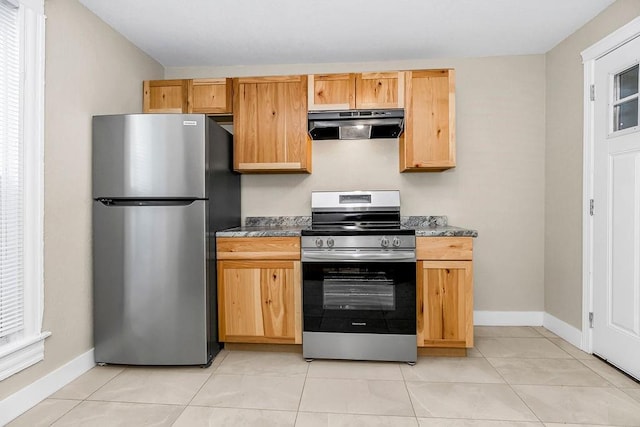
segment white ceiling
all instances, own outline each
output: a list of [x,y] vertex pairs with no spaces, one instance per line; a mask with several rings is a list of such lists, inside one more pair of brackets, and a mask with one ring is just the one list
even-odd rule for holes
[[217,66],[271,64],[294,64],[379,61],[433,58],[530,54],[545,53],[611,4],[615,0],[181,0],[79,0],[87,7],[140,48],[166,67],[183,66]]

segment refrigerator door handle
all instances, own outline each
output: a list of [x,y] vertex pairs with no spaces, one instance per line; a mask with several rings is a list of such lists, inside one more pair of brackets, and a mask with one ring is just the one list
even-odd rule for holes
[[183,198],[161,199],[152,199],[148,200],[142,199],[126,199],[104,198],[98,198],[95,200],[106,206],[189,206],[197,200],[203,200],[198,198]]

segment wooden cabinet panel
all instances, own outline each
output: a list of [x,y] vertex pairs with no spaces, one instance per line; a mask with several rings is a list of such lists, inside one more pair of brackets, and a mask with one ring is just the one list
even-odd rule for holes
[[356,92],[356,74],[350,73],[337,74],[308,75],[308,110],[347,110],[356,108],[355,98]]
[[362,73],[356,75],[356,108],[361,109],[404,108],[404,72],[383,72],[381,73]]
[[473,246],[473,242],[471,237],[418,237],[416,240],[416,255],[417,259],[426,260],[472,260]]
[[220,237],[216,239],[218,259],[237,259],[252,260],[250,259],[263,260],[275,259],[284,260],[300,260],[301,256],[300,251],[300,237],[294,237]]
[[300,344],[302,339],[301,316],[300,261],[251,261],[218,261],[218,294],[219,340],[225,342]]
[[220,339],[223,340],[223,335],[236,336],[262,336],[264,330],[261,306],[260,268],[249,268],[226,263],[219,263],[221,275],[219,279],[219,301],[224,302],[219,311],[221,321],[220,326]]
[[190,107],[190,80],[151,80],[143,82],[143,112],[148,113],[177,113],[188,112]]
[[232,80],[224,78],[215,78],[213,79],[192,79],[192,113],[221,114],[232,114]]
[[262,310],[263,316],[264,336],[268,338],[283,338],[294,339],[295,329],[294,325],[295,317],[294,313],[289,311],[294,310],[293,272],[294,268],[261,268],[261,293],[263,304]]
[[406,98],[405,121],[405,129],[400,138],[400,168],[402,172],[450,169],[455,166],[455,73],[453,69],[440,70],[407,71],[405,77],[405,92]]
[[309,75],[308,106],[309,111],[316,110],[379,109],[404,107],[404,72],[374,72],[370,73],[352,73],[313,75]]
[[471,261],[418,261],[417,302],[418,317],[417,333],[418,347],[473,347],[473,274]]
[[471,237],[418,237],[416,241],[417,271],[417,342],[419,347],[461,349],[473,346],[473,242]]
[[148,113],[194,113],[217,114],[230,114],[232,110],[232,84],[231,79],[217,78],[215,79],[193,79],[171,80],[152,80],[143,82],[143,112]]
[[283,76],[271,78],[247,78],[233,79],[234,95],[234,166],[237,171],[244,172],[311,172],[311,141],[307,131],[307,76]]

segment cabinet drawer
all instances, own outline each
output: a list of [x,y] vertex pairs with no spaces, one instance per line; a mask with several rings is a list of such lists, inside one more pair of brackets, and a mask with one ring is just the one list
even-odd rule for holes
[[471,237],[418,237],[416,240],[416,256],[418,260],[472,260],[472,247],[473,245]]
[[231,260],[235,259],[252,260],[252,259],[265,260],[275,259],[282,260],[300,260],[300,237],[228,237],[224,238],[217,238],[217,260]]

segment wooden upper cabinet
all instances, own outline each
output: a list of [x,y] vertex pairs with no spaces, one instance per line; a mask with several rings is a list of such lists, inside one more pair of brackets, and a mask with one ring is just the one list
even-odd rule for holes
[[437,70],[411,71],[405,72],[405,129],[400,138],[400,172],[443,170],[455,167],[456,163],[455,154],[455,71],[451,69]]
[[308,76],[308,110],[347,110],[356,108],[356,74],[350,73],[342,74],[317,74]]
[[213,79],[153,80],[143,82],[143,113],[193,113],[218,114],[232,114],[232,79],[221,78]]
[[309,111],[318,110],[380,109],[404,107],[404,72],[384,72],[374,73],[367,73],[319,74],[309,76],[308,107]]
[[356,75],[356,109],[373,109],[404,108],[404,72],[381,72],[379,73],[362,73]]
[[221,114],[232,114],[232,79],[222,78],[214,78],[212,79],[192,79],[192,113]]
[[190,89],[190,80],[151,80],[143,82],[143,112],[148,113],[179,113],[188,112],[191,103],[190,98],[191,94]]
[[307,76],[275,76],[277,77],[233,78],[234,158],[234,169],[240,172],[257,173],[284,172],[311,172],[311,140],[308,133],[307,122]]

